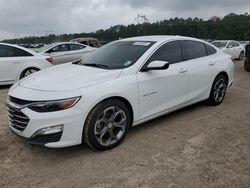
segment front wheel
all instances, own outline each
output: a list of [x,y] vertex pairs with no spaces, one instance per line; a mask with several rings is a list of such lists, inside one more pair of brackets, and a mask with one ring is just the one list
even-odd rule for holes
[[209,104],[216,106],[217,105],[221,104],[223,102],[227,89],[227,82],[228,84],[227,80],[224,75],[221,74],[217,76],[214,81],[211,89],[210,96],[208,100]]
[[24,79],[23,78],[28,76],[34,73],[39,71],[39,69],[37,68],[29,68],[25,70],[21,73],[20,79]]
[[84,126],[83,141],[92,148],[98,150],[102,150],[102,151],[111,149],[119,145],[122,141],[126,135],[128,129],[131,123],[129,111],[125,104],[120,101],[116,99],[110,99],[112,100],[107,100],[98,104],[98,105],[94,107],[88,116]]
[[245,60],[244,67],[246,71],[250,72],[250,60]]

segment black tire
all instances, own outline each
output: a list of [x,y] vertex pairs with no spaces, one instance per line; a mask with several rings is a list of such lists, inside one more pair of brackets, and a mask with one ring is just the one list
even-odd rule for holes
[[244,52],[242,50],[241,52],[238,59],[241,60],[243,60],[244,56]]
[[22,79],[27,76],[39,71],[41,69],[35,68],[29,68],[25,69],[22,73],[21,72],[20,79]]
[[247,72],[250,72],[250,60],[245,60],[244,67]]
[[216,106],[222,103],[224,99],[227,89],[228,85],[228,81],[226,77],[222,74],[219,74],[215,79],[212,86],[210,94],[208,101],[210,105]]
[[[130,114],[128,109],[126,105],[122,102],[116,99],[110,99],[100,103],[93,108],[89,114],[85,122],[83,133],[83,140],[87,145],[95,150],[106,151],[104,150],[109,150],[119,145],[125,137],[130,126],[131,122]],[[123,122],[120,128],[113,126],[120,123],[115,122],[115,119],[118,119],[121,118],[120,122]],[[114,115],[113,112],[115,113],[117,117],[111,118]],[[113,123],[110,119],[114,119]],[[114,138],[107,138],[112,137]]]

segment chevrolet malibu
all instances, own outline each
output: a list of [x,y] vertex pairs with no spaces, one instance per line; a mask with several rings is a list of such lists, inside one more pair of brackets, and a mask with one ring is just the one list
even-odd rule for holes
[[51,148],[59,148],[85,143],[92,148],[98,150],[107,150],[115,147],[122,142],[129,128],[200,101],[208,100],[211,105],[218,105],[223,102],[227,89],[233,84],[234,66],[231,57],[210,44],[199,39],[177,36],[148,36],[125,39],[113,42],[97,50],[86,58],[80,61],[50,68],[34,74],[13,85],[9,92],[7,102],[10,129],[18,135],[26,139],[29,143],[41,145]]

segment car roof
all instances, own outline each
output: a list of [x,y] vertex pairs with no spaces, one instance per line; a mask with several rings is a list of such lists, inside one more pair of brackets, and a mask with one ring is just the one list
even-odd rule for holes
[[201,41],[207,43],[206,41],[195,38],[190,37],[186,37],[177,35],[154,35],[150,36],[146,36],[134,37],[130,38],[122,39],[122,41],[144,41],[151,42],[149,41],[156,42],[160,42],[158,43],[172,40],[188,40]]
[[34,56],[39,56],[39,54],[34,51],[24,47],[18,45],[6,43],[0,43],[0,45],[3,45],[13,47],[18,48],[27,52],[33,55]]

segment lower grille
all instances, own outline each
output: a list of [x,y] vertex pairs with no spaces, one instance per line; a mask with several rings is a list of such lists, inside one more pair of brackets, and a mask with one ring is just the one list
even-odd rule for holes
[[39,145],[43,145],[47,143],[51,143],[60,141],[60,140],[62,136],[62,132],[60,132],[58,133],[46,135],[38,135],[29,139],[29,143]]
[[11,127],[17,130],[23,132],[21,131],[25,131],[24,130],[28,124],[30,120],[29,118],[18,109],[15,108],[8,105],[7,107],[8,111],[8,116],[10,124]]

